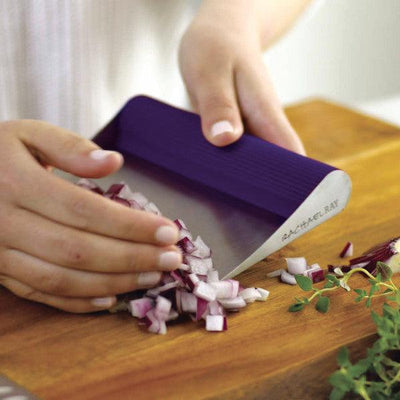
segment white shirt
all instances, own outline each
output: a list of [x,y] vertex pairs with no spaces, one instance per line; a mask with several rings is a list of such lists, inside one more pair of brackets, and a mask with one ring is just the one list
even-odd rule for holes
[[188,107],[189,103],[179,71],[177,60],[177,51],[181,36],[193,17],[201,0],[0,0],[0,120],[28,118],[45,120],[54,124],[74,131],[86,137],[91,137],[112,118],[128,99],[137,94],[147,94],[181,107]]
[[181,35],[195,13],[196,1],[176,0],[0,0],[0,120],[26,118],[41,119],[90,137],[110,119],[131,96],[144,93],[181,106],[188,102],[177,64],[177,49]]

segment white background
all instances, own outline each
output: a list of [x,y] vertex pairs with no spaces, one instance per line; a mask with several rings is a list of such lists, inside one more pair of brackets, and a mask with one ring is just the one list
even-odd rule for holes
[[326,0],[311,15],[307,15],[277,44],[266,53],[265,59],[282,102],[286,104],[312,97],[323,97],[354,106],[400,125],[400,0]]

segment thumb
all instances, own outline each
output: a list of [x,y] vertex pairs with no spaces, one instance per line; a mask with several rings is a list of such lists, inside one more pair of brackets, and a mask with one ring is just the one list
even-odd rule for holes
[[121,154],[117,152],[104,150],[90,140],[83,138],[72,132],[42,121],[38,121],[24,120],[19,127],[19,138],[24,143],[27,148],[42,164],[49,165],[78,176],[90,178],[98,178],[109,174],[116,171],[122,166],[123,158]]

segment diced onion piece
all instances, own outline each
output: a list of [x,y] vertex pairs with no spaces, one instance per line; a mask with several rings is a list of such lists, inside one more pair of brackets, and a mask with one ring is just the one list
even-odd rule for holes
[[150,212],[157,215],[161,215],[161,213],[157,206],[154,203],[150,202],[144,206],[144,210],[148,212]]
[[207,281],[208,283],[215,282],[219,282],[219,274],[217,270],[213,269],[212,269],[207,272]]
[[194,289],[196,284],[200,281],[199,276],[193,273],[187,276],[187,278],[186,282],[191,290],[193,290]]
[[281,278],[282,282],[293,285],[296,285],[297,283],[295,278],[294,275],[291,274],[286,271],[283,271],[281,275]]
[[269,296],[270,292],[268,290],[261,288],[256,288],[258,292],[259,292],[261,297],[255,300],[258,301],[266,301]]
[[211,256],[211,252],[210,248],[206,245],[200,236],[197,236],[197,237],[194,242],[196,249],[193,255],[203,258],[207,258]]
[[269,278],[280,277],[282,273],[285,270],[283,269],[277,269],[279,270],[275,270],[271,272],[266,275]]
[[288,272],[293,275],[299,274],[303,274],[303,273],[307,268],[307,262],[305,258],[303,257],[296,257],[294,258],[286,258],[287,268],[288,268]]
[[197,309],[197,300],[196,296],[192,293],[187,293],[189,292],[182,291],[180,301],[181,299],[181,304],[182,312],[192,313],[196,313]]
[[83,178],[77,182],[77,185],[83,188],[99,194],[102,195],[104,194],[104,191],[97,185],[93,182],[87,179]]
[[225,309],[230,310],[235,310],[246,307],[246,303],[244,299],[242,297],[238,296],[238,297],[231,299],[220,299],[218,300],[219,302]]
[[202,281],[199,281],[195,286],[193,293],[198,297],[208,301],[214,301],[216,298],[216,292],[212,286]]
[[336,275],[340,276],[344,276],[344,275],[341,268],[339,267],[335,267],[333,271]]
[[342,258],[351,257],[353,256],[353,243],[351,242],[347,242],[343,249],[340,253],[340,257]]
[[191,255],[185,255],[184,259],[185,263],[189,264],[190,267],[192,272],[201,275],[207,275],[208,271],[213,268],[212,259],[210,258],[206,258],[202,259]]
[[184,238],[180,240],[177,242],[177,246],[179,246],[184,253],[189,253],[189,254],[193,253],[196,249],[196,247],[194,243],[187,237],[184,237]]
[[133,200],[140,205],[143,209],[148,202],[148,199],[141,193],[137,192],[130,193],[129,200]]
[[208,310],[208,301],[205,300],[201,298],[197,298],[196,321],[197,320],[199,320],[203,318],[207,312]]
[[179,230],[185,230],[187,231],[188,229],[184,222],[180,219],[176,219],[175,221],[174,219],[174,223],[178,226]]
[[242,297],[245,301],[247,303],[251,303],[262,297],[260,293],[258,292],[256,288],[245,288],[247,289],[243,289],[240,293],[240,297]]
[[226,330],[227,328],[226,318],[224,316],[218,315],[207,315],[206,320],[206,330],[209,331],[218,332]]
[[209,302],[208,305],[208,311],[209,315],[225,315],[225,313],[224,309],[221,305],[216,299],[215,301]]
[[215,289],[216,293],[216,297],[219,299],[227,299],[236,298],[238,295],[239,289],[239,285],[238,281],[232,280],[223,280],[225,281],[211,282],[210,285]]
[[171,309],[167,319],[166,321],[169,321],[176,320],[179,316],[178,312],[173,309]]
[[324,272],[322,269],[317,270],[311,271],[310,275],[310,279],[311,279],[313,283],[317,283],[322,281],[325,279]]
[[133,316],[137,318],[141,318],[145,317],[145,316],[149,310],[153,309],[154,305],[154,304],[153,300],[147,297],[142,298],[129,301],[128,306],[128,308]]
[[160,320],[167,320],[172,306],[171,301],[170,301],[164,297],[159,295],[156,299],[155,316]]

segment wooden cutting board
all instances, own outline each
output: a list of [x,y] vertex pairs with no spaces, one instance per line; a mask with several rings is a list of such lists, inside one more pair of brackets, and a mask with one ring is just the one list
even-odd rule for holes
[[[324,101],[316,100],[287,108],[288,116],[304,140],[309,156],[332,164],[347,171],[353,180],[353,195],[345,211],[239,276],[243,285],[264,287],[272,292],[267,303],[255,303],[228,318],[229,331],[222,333],[207,333],[201,325],[190,322],[170,326],[166,336],[150,334],[138,327],[135,321],[126,313],[114,315],[107,314],[73,315],[19,299],[4,289],[0,289],[0,371],[41,398],[58,400],[73,399],[262,399],[324,399],[331,390],[326,378],[336,369],[335,357],[339,347],[349,345],[354,356],[362,356],[366,345],[374,341],[374,327],[367,308],[354,302],[354,296],[341,291],[332,296],[330,313],[323,315],[310,308],[300,313],[290,313],[286,310],[295,296],[301,295],[301,290],[266,277],[267,273],[284,265],[283,257],[304,256],[312,263],[318,262],[324,267],[329,263],[341,263],[338,254],[348,239],[354,243],[356,255],[378,242],[400,235],[400,129]],[[357,276],[357,286],[366,287],[366,281]]]

